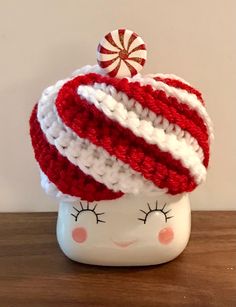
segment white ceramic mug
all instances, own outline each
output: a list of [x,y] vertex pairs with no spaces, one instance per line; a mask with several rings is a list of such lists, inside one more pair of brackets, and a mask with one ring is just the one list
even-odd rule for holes
[[191,212],[188,194],[184,194],[176,196],[162,195],[164,196],[146,195],[135,195],[127,194],[120,198],[115,200],[88,203],[85,201],[79,201],[74,203],[66,202],[61,202],[59,208],[57,227],[57,238],[60,246],[63,251],[70,259],[83,263],[99,265],[124,266],[152,265],[167,262],[174,259],[183,251],[187,244],[189,239],[191,226]]

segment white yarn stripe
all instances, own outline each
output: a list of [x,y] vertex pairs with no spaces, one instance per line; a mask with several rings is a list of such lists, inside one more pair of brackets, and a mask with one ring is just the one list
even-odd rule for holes
[[191,86],[190,83],[187,82],[187,81],[180,77],[175,75],[176,74],[170,74],[159,73],[155,74],[149,74],[144,77],[152,78],[159,77],[163,79],[168,79],[168,78],[173,80],[177,80],[180,81],[185,84]]
[[[160,73],[156,74],[149,74],[143,77],[140,73],[130,78],[126,78],[131,82],[135,82],[137,81],[144,85],[149,84],[155,89],[163,90],[170,96],[177,98],[180,103],[184,103],[188,105],[191,109],[195,109],[199,115],[203,120],[206,123],[210,141],[214,139],[213,129],[213,125],[211,120],[205,108],[199,100],[195,94],[188,93],[184,90],[175,88],[167,85],[163,82],[152,79],[156,77],[166,78],[170,78],[174,80],[178,80],[186,84],[191,86],[187,81],[180,77],[173,74],[164,74]],[[97,65],[92,66],[88,65],[84,67],[73,72],[72,76],[80,75],[92,72],[97,73],[102,75],[106,75],[103,69],[102,69]]]
[[162,194],[168,190],[166,189],[160,189],[151,182],[147,180],[140,174],[135,171],[126,164],[119,160],[114,156],[110,156],[102,147],[98,147],[91,143],[86,139],[79,138],[72,130],[64,125],[59,117],[58,117],[54,103],[58,93],[63,84],[69,79],[57,81],[56,85],[45,90],[38,104],[38,112],[37,116],[42,130],[46,136],[48,142],[56,147],[58,151],[72,163],[80,168],[84,173],[92,176],[97,181],[106,185],[110,189],[117,191],[121,191],[125,193],[142,193],[146,192]]
[[87,65],[79,69],[76,69],[76,70],[72,72],[71,76],[74,77],[81,75],[92,73],[96,73],[102,75],[106,75],[106,74],[103,69],[102,70],[98,64],[96,65],[92,65],[94,66],[88,65]]
[[165,132],[160,127],[154,127],[151,122],[143,119],[140,120],[136,113],[132,111],[128,111],[123,103],[115,100],[112,96],[99,89],[95,89],[90,86],[83,86],[79,86],[77,91],[80,96],[95,106],[109,118],[118,122],[122,126],[131,130],[136,136],[141,137],[148,143],[157,145],[162,151],[170,153],[176,160],[180,160],[183,166],[187,168],[197,183],[198,184],[204,180],[206,176],[206,169],[200,160],[198,155],[192,147],[187,144],[185,139],[178,139],[174,133],[165,134]]
[[[156,83],[164,84],[164,88],[163,88],[169,96],[176,97],[180,103],[186,103],[189,107],[195,109],[199,115],[207,125],[208,132],[210,141],[214,139],[213,129],[213,125],[211,120],[205,108],[199,100],[195,94],[191,94],[187,93],[187,95],[185,90],[177,89],[171,86],[169,86],[164,83],[159,81],[156,81],[152,78],[159,77],[166,79],[166,78],[170,78],[174,80],[178,80],[186,84],[191,86],[187,81],[180,77],[173,74],[165,74],[161,73],[155,74],[150,74],[143,76],[139,73],[131,78],[127,78],[130,82],[134,82],[139,81],[142,85],[149,84],[155,89],[159,89]],[[103,69],[100,68],[99,65],[89,66],[91,65],[87,65],[82,68],[77,70],[72,73],[72,76],[80,75],[92,72],[97,73],[101,75],[106,75]],[[190,98],[186,98],[189,94]]]
[[[192,146],[193,150],[195,150],[199,157],[202,162],[204,158],[203,151],[198,142],[190,133],[184,130],[179,126],[175,124],[171,123],[164,117],[160,115],[156,115],[154,112],[147,108],[143,108],[143,107],[139,102],[132,98],[131,99],[124,93],[120,91],[118,92],[114,86],[103,83],[94,83],[93,86],[94,89],[99,89],[107,94],[112,96],[115,100],[122,103],[128,111],[132,111],[137,114],[139,119],[142,120],[150,121],[154,127],[162,128],[167,134],[174,133],[178,139],[184,138],[186,142],[189,146]],[[80,86],[81,89],[86,86]]]
[[41,186],[48,195],[53,197],[60,198],[61,201],[64,201],[73,202],[79,199],[76,197],[71,196],[67,194],[62,193],[56,186],[56,185],[51,182],[45,174],[45,172],[44,174],[40,168],[40,170]]
[[[151,85],[153,89],[158,90],[164,90],[168,97],[169,96],[177,98],[179,103],[185,104],[187,105],[192,109],[196,110],[198,114],[203,120],[206,124],[208,132],[209,138],[211,140],[213,140],[213,132],[212,123],[210,117],[209,117],[205,108],[199,100],[195,94],[187,93],[186,90],[178,89],[174,87],[168,85],[163,82],[154,80],[153,77],[147,76],[143,77],[139,75],[136,75],[131,78],[126,78],[131,82],[138,82],[142,85]],[[156,76],[158,75],[154,75],[152,76]]]

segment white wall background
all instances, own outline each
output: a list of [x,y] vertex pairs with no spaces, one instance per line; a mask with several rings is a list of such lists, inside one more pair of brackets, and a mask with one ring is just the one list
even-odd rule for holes
[[202,91],[215,126],[215,141],[212,151],[212,156],[207,183],[192,193],[192,204],[194,209],[235,209],[236,181],[236,141],[235,134],[236,100],[235,92],[236,80],[236,0],[197,0],[165,0],[96,0],[20,0],[0,0],[0,107],[0,211],[44,211],[57,210],[56,202],[44,194],[39,185],[39,176],[30,143],[28,132],[28,119],[33,105],[39,97],[43,89],[57,80],[65,77],[74,70],[86,64],[92,64],[96,62],[95,58],[97,43],[103,35],[112,30],[125,27],[134,30],[142,36],[148,46],[149,53],[144,73],[171,72],[183,77]]

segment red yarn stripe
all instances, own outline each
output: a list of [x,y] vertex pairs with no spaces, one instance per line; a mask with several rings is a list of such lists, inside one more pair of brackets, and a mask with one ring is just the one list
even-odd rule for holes
[[59,92],[56,101],[57,111],[63,122],[82,138],[86,138],[95,145],[103,147],[110,154],[115,156],[122,161],[130,165],[135,170],[143,175],[146,179],[150,180],[156,185],[161,188],[168,188],[169,194],[174,194],[191,191],[196,187],[194,180],[190,174],[188,169],[184,167],[179,160],[175,160],[169,152],[163,152],[155,145],[147,144],[143,138],[135,136],[130,130],[123,127],[116,122],[109,119],[99,110],[77,94],[77,89],[79,85],[90,85],[96,82],[103,82],[109,79],[96,74],[88,74],[90,75],[79,76],[66,83]]
[[47,176],[51,182],[55,184],[62,193],[78,197],[83,200],[87,200],[88,202],[113,199],[121,197],[124,193],[111,191],[103,184],[96,181],[90,176],[85,174],[76,166],[71,163],[57,151],[56,147],[48,143],[40,127],[37,117],[37,104],[32,111],[30,122],[30,131],[31,139],[34,150],[35,157],[39,164],[41,169]]
[[129,82],[126,78],[120,79],[103,76],[96,74],[87,74],[85,80],[85,84],[93,84],[94,82],[101,83],[105,83],[114,86],[118,92],[119,91],[126,93],[129,98],[133,98],[139,102],[144,108],[147,108],[154,112],[157,115],[161,115],[167,119],[171,123],[178,125],[181,129],[186,131],[190,133],[198,142],[202,149],[204,154],[204,159],[203,163],[206,168],[209,162],[209,146],[207,129],[205,124],[202,119],[195,110],[190,109],[187,105],[181,103],[174,97],[168,97],[164,91],[160,90],[153,90],[150,85],[141,86],[138,82],[133,83]]
[[120,79],[111,78],[104,76],[97,75],[94,77],[92,73],[92,78],[95,78],[95,82],[103,82],[112,85],[119,91],[126,93],[129,98],[133,98],[141,104],[145,108],[147,108],[154,112],[157,115],[161,115],[167,119],[171,123],[178,125],[181,129],[186,131],[190,133],[198,142],[202,149],[204,154],[204,159],[203,163],[207,168],[209,161],[209,146],[207,129],[203,119],[199,116],[195,110],[190,109],[190,107],[184,104],[179,102],[177,98],[173,97],[167,97],[166,93],[162,90],[155,90],[149,85],[141,86],[138,82],[130,83],[126,78]]
[[187,84],[179,80],[168,78],[155,77],[153,78],[157,81],[160,81],[170,86],[180,89],[186,90],[188,93],[195,94],[197,98],[201,101],[203,105],[205,105],[204,101],[202,97],[202,95],[198,90]]

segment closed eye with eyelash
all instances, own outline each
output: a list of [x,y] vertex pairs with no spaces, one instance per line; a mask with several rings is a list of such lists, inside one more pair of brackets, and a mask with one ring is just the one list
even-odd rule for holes
[[101,222],[101,223],[105,223],[105,221],[100,219],[99,216],[105,214],[105,212],[99,213],[98,214],[95,210],[97,206],[97,204],[94,204],[96,205],[92,208],[89,208],[89,202],[87,202],[87,206],[83,207],[83,204],[80,202],[79,202],[81,209],[77,209],[76,207],[73,207],[76,212],[75,214],[71,213],[71,214],[75,219],[76,223],[77,222],[79,215],[83,212],[91,212],[95,215],[96,219],[96,222],[97,224]]
[[145,216],[144,218],[138,218],[138,220],[140,220],[144,222],[145,225],[147,220],[147,219],[149,215],[150,214],[154,212],[160,212],[164,215],[165,219],[165,222],[169,221],[167,220],[173,217],[168,215],[171,211],[171,209],[167,210],[166,211],[166,206],[167,204],[165,203],[162,208],[158,208],[158,203],[156,200],[156,204],[154,209],[151,208],[149,203],[147,203],[148,209],[148,211],[145,211],[141,209],[139,210],[146,215]]

